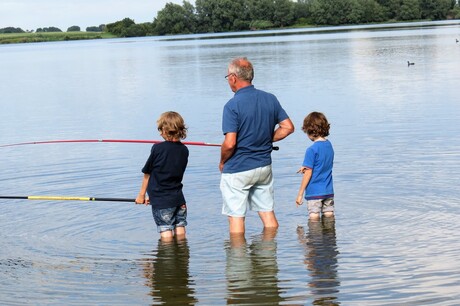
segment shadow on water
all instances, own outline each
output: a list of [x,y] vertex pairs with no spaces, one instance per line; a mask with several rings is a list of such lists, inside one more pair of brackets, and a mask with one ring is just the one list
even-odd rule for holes
[[249,245],[243,235],[233,235],[225,243],[226,256],[227,260],[226,269],[227,293],[226,298],[228,305],[240,304],[269,305],[276,305],[283,301],[279,284],[278,273],[279,271],[276,257],[277,245],[276,238],[277,230],[264,230],[262,234],[255,236]]
[[189,265],[190,253],[188,244],[186,239],[182,240],[164,241],[159,240],[156,251],[153,251],[152,257],[143,261],[143,272],[146,279],[146,285],[151,287],[150,294],[153,298],[153,304],[170,305],[194,305],[198,302],[195,297],[195,293],[189,271]]
[[310,276],[310,280],[308,284],[313,298],[312,305],[340,305],[338,299],[340,283],[337,271],[338,265],[337,256],[339,253],[336,243],[336,239],[335,222],[334,218],[324,218],[320,221],[314,222],[308,221],[308,233],[305,233],[304,227],[297,227],[298,240],[305,249],[305,264]]

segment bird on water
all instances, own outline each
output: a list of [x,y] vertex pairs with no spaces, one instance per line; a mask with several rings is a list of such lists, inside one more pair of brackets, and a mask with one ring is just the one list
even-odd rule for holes
[[415,63],[408,61],[407,60],[408,66],[415,65]]

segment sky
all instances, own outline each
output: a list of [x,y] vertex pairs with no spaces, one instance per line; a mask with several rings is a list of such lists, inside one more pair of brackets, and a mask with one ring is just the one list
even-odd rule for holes
[[[121,20],[127,17],[133,19],[135,23],[152,22],[156,16],[158,11],[164,8],[167,2],[182,5],[183,0],[0,0],[0,28],[11,27],[20,28],[24,30],[36,30],[37,28],[52,27],[57,27],[64,31],[73,26],[79,26],[83,31],[89,26],[97,26]],[[194,5],[194,1],[189,0],[189,2]]]

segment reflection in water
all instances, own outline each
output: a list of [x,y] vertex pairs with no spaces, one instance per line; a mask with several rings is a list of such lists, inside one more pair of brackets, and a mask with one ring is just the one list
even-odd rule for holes
[[227,287],[227,305],[239,304],[275,305],[281,302],[280,290],[278,286],[278,267],[276,259],[276,250],[277,246],[275,238],[277,231],[265,229],[262,234],[255,237],[250,245],[247,244],[244,235],[231,235],[230,240],[226,242],[225,246],[227,257],[226,273]]
[[305,256],[305,263],[310,273],[311,279],[308,286],[311,288],[314,300],[313,305],[340,305],[337,300],[340,283],[337,278],[337,256],[339,253],[336,243],[335,222],[334,218],[322,218],[322,221],[309,221],[308,225],[309,231],[305,236],[304,227],[297,227],[298,238],[301,244],[304,245],[306,251]]
[[186,238],[182,240],[164,241],[159,240],[156,255],[152,258],[145,261],[144,266],[144,275],[147,279],[146,284],[151,287],[151,294],[154,304],[171,305],[195,305],[197,301],[194,296],[195,293],[190,280],[189,269],[189,249]]

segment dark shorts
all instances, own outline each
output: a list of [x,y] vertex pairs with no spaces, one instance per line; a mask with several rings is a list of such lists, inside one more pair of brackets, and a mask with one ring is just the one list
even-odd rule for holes
[[152,212],[154,220],[157,226],[157,231],[160,233],[166,231],[171,231],[178,227],[185,227],[187,224],[186,218],[187,216],[187,208],[185,204],[175,207],[169,208],[157,209],[152,205]]

